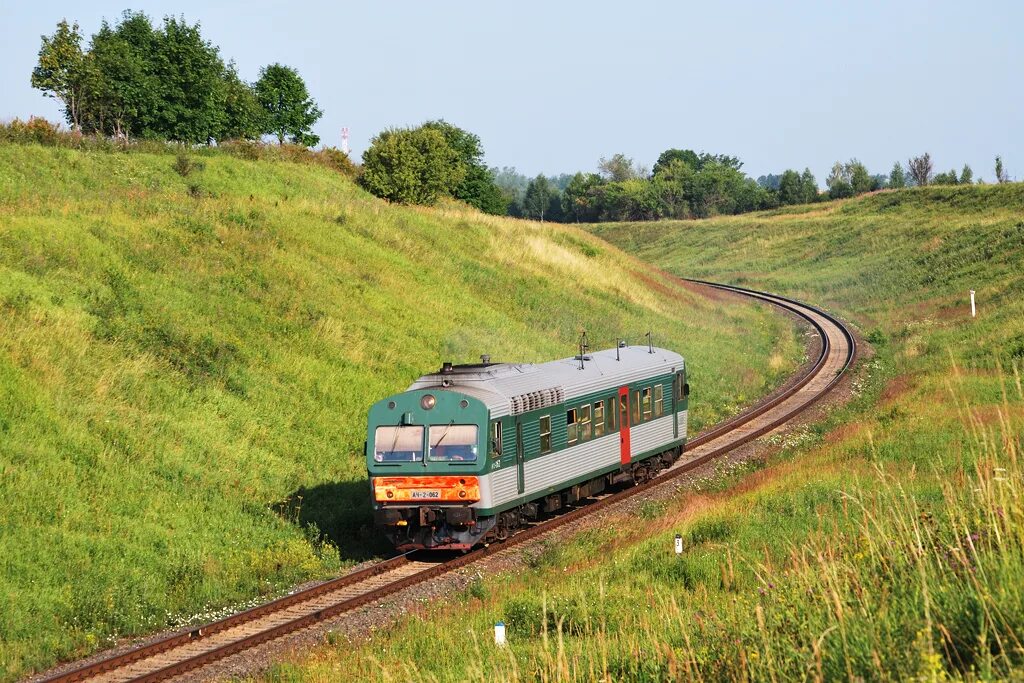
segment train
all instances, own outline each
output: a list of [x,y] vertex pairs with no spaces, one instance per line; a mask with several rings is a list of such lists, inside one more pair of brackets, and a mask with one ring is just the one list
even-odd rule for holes
[[582,345],[579,355],[543,363],[492,363],[486,355],[476,364],[443,363],[440,369],[419,378],[406,391],[378,401],[368,410],[366,456],[375,525],[399,551],[426,549],[467,551],[475,546],[504,540],[519,528],[613,487],[642,483],[680,458],[686,445],[689,387],[684,356],[668,349],[618,342],[614,348],[590,352]]

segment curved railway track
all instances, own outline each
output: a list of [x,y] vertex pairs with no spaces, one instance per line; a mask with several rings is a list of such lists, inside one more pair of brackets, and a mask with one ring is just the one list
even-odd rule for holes
[[590,503],[541,522],[512,536],[508,541],[483,548],[455,558],[422,552],[398,556],[206,625],[179,632],[172,636],[41,679],[39,683],[69,683],[73,681],[132,682],[137,683],[166,680],[354,609],[536,537],[679,476],[782,425],[829,393],[856,357],[855,338],[842,322],[820,309],[784,297],[733,286],[690,280],[701,286],[723,290],[766,302],[802,318],[814,328],[821,342],[819,357],[801,377],[738,415],[703,432],[687,443],[685,454],[676,464],[644,484],[601,496]]

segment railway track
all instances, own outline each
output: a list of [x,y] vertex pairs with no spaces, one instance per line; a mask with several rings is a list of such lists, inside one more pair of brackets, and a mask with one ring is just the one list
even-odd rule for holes
[[856,340],[842,322],[818,308],[779,296],[738,287],[693,280],[695,284],[757,299],[793,313],[807,321],[820,337],[820,355],[807,371],[794,382],[731,419],[704,432],[688,442],[684,456],[671,467],[646,483],[605,495],[584,506],[578,507],[519,532],[503,543],[496,544],[456,557],[422,552],[397,556],[363,569],[214,622],[41,679],[39,683],[69,683],[73,681],[118,682],[146,682],[166,680],[349,611],[484,558],[508,547],[549,533],[563,525],[678,477],[713,459],[780,426],[818,401],[828,393],[855,359]]

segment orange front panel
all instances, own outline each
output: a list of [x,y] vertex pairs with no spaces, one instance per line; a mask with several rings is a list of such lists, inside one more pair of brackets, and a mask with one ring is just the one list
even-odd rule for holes
[[419,476],[415,477],[375,477],[373,480],[375,500],[382,503],[430,503],[435,502],[462,503],[475,502],[480,499],[479,481],[476,476]]

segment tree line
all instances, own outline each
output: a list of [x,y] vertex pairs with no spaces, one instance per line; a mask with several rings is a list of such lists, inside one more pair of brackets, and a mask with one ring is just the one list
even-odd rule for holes
[[320,141],[311,129],[322,114],[296,69],[276,63],[263,67],[255,84],[240,79],[234,62],[222,60],[218,48],[202,37],[199,23],[189,24],[183,18],[167,17],[156,27],[145,13],[126,11],[114,26],[105,21],[84,47],[80,25],[61,21],[52,36],[43,36],[37,64],[31,75],[31,85],[62,103],[66,121],[75,132],[113,137],[165,140],[189,144],[204,144],[231,139],[255,140],[271,134],[279,140],[311,147]]

